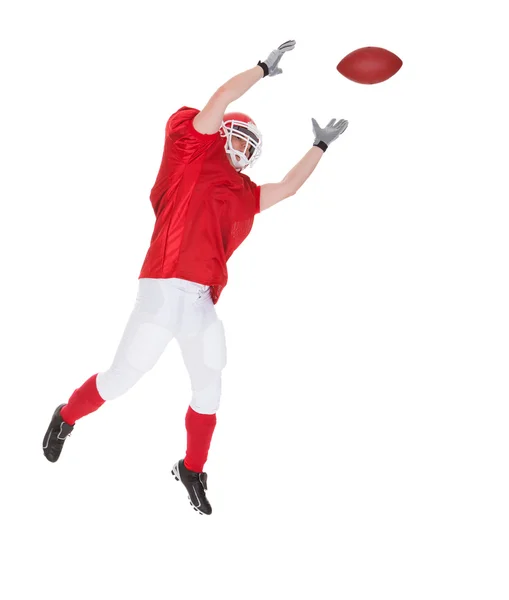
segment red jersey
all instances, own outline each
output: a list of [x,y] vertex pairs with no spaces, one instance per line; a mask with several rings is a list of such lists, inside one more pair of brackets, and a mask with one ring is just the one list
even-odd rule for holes
[[156,218],[151,242],[138,278],[180,278],[211,286],[211,298],[215,305],[228,280],[226,262],[250,232],[254,221],[254,216],[260,212],[260,187],[253,183],[247,175],[237,172],[229,161],[225,149],[225,140],[218,132],[214,134],[202,134],[193,127],[193,120],[199,110],[183,106],[171,116],[167,122],[163,157],[157,178],[149,196]]

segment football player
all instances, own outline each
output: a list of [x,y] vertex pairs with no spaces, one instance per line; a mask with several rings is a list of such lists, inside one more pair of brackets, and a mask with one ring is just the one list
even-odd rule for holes
[[[228,280],[227,261],[249,234],[256,214],[295,194],[313,171],[329,145],[347,128],[347,120],[332,121],[322,130],[313,118],[314,143],[302,159],[280,182],[258,186],[242,171],[254,164],[261,155],[262,136],[255,122],[242,112],[227,112],[228,106],[243,95],[259,80],[281,74],[280,62],[285,53],[294,49],[295,41],[287,41],[269,54],[266,60],[230,79],[215,92],[201,111],[184,106],[171,115],[166,125],[163,156],[150,199],[155,215],[155,224],[149,247],[139,275],[137,299],[110,367],[91,376],[55,409],[43,440],[43,453],[50,462],[58,461],[65,442],[78,420],[100,408],[103,404],[124,394],[153,368],[171,340],[177,339],[190,379],[192,395],[185,419],[187,446],[185,456],[173,465],[172,473],[186,488],[191,506],[201,514],[211,514],[212,509],[206,494],[207,478],[204,468],[216,423],[221,394],[221,375],[226,363],[225,329],[214,308]],[[150,422],[155,416],[144,413],[140,417],[140,430],[136,442],[142,444],[151,433]]]

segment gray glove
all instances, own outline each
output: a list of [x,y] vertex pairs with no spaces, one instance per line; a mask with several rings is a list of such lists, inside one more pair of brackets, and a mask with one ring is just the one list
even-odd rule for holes
[[332,119],[324,129],[320,128],[318,124],[314,118],[312,118],[313,129],[315,136],[313,146],[318,146],[325,152],[330,143],[335,140],[345,131],[348,126],[348,121],[343,119],[334,124],[336,119]]
[[279,63],[284,53],[291,50],[295,47],[295,40],[289,40],[279,46],[276,50],[272,51],[268,57],[265,61],[259,61],[256,66],[261,66],[264,71],[264,77],[268,75],[271,77],[282,73],[283,71],[278,66]]

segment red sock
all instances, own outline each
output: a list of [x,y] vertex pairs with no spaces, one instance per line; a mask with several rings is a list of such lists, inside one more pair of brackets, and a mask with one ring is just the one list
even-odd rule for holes
[[67,404],[62,408],[60,413],[64,421],[70,425],[74,425],[77,420],[97,410],[104,402],[97,389],[96,382],[97,373],[88,379],[81,387],[76,389],[71,396]]
[[185,421],[187,433],[187,452],[184,461],[184,465],[189,469],[196,472],[203,472],[204,465],[207,459],[212,436],[216,425],[216,414],[202,414],[195,412],[189,405]]

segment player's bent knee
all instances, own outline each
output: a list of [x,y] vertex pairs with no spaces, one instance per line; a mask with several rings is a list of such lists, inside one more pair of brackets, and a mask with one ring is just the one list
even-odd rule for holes
[[104,401],[108,401],[113,400],[123,395],[137,383],[144,373],[128,368],[118,368],[112,367],[108,370],[97,374],[96,384],[99,394]]
[[221,371],[226,365],[227,361],[226,344],[224,326],[220,319],[217,319],[207,327],[203,334],[203,342],[204,362],[207,367],[211,369]]
[[214,414],[218,412],[220,404],[220,399],[218,398],[212,402],[204,403],[198,403],[193,399],[191,406],[194,411],[200,414]]
[[201,414],[214,414],[219,410],[221,394],[221,379],[219,377],[205,388],[200,390],[194,390],[191,405],[194,411]]

